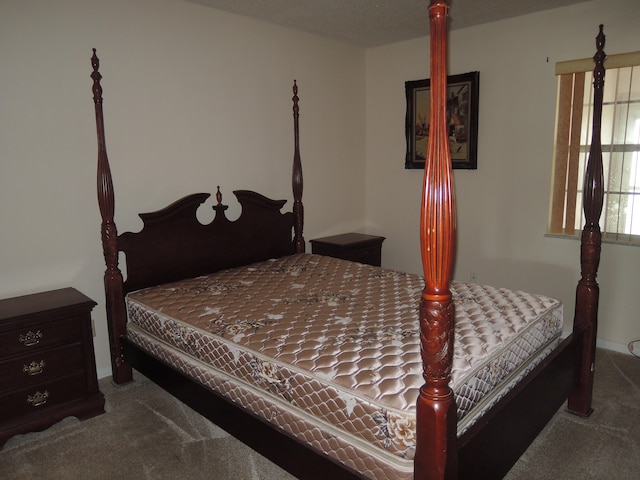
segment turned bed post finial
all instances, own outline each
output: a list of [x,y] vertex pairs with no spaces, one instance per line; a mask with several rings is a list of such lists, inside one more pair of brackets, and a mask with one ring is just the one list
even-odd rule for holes
[[603,25],[600,25],[596,41],[597,51],[594,57],[595,65],[593,74],[594,92],[594,110],[592,138],[589,157],[584,182],[584,197],[583,206],[586,220],[585,227],[600,230],[598,223],[600,218],[603,206],[604,189],[601,140],[601,123],[603,104],[603,93],[605,72],[604,63],[606,56],[604,51],[605,37],[603,30]]
[[107,318],[108,322],[113,376],[116,383],[121,383],[131,380],[132,376],[131,367],[124,363],[122,355],[120,337],[126,332],[126,318],[123,289],[123,278],[118,266],[117,229],[114,220],[114,197],[112,177],[107,156],[102,104],[103,104],[101,81],[102,77],[99,71],[99,60],[94,47],[91,59],[93,84],[92,88],[95,110],[98,149],[97,184],[98,203],[102,219],[101,233],[106,269],[104,275],[104,281]]
[[431,97],[430,130],[424,176],[422,205],[420,222],[422,258],[425,280],[420,307],[420,322],[421,350],[425,383],[420,390],[417,406],[417,435],[414,478],[419,480],[453,478],[457,475],[457,430],[456,407],[453,392],[449,385],[453,352],[454,307],[450,287],[455,248],[455,211],[451,160],[446,121],[446,84],[447,80],[446,59],[446,28],[448,5],[445,0],[431,0],[429,8],[430,24],[430,93]]
[[[224,213],[228,208],[228,206],[222,204],[222,194],[218,185],[217,190],[215,196],[216,200],[216,204],[212,207],[216,214],[213,222],[227,221]],[[218,215],[219,212],[222,215]]]
[[592,413],[592,397],[595,361],[599,295],[599,288],[596,278],[600,260],[601,248],[601,232],[599,221],[603,209],[604,187],[601,138],[601,123],[603,104],[603,93],[605,72],[604,63],[606,56],[604,51],[605,37],[601,24],[596,39],[595,67],[593,72],[594,96],[593,128],[590,149],[584,180],[583,208],[585,216],[585,225],[582,232],[580,257],[581,263],[581,276],[576,291],[576,306],[574,324],[574,332],[581,339],[577,350],[576,382],[568,400],[568,409],[577,415],[588,416]]
[[294,242],[297,253],[305,253],[305,241],[303,236],[304,208],[302,203],[303,183],[302,167],[301,163],[299,141],[299,120],[298,89],[296,81],[294,79],[293,90],[293,97],[294,137],[294,155],[292,177],[292,186],[294,198],[293,210],[294,218]]

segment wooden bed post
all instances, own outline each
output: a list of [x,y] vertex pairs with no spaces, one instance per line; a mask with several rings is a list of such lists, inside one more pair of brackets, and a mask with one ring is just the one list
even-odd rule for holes
[[421,351],[425,384],[421,387],[417,405],[417,433],[414,476],[415,480],[455,478],[457,474],[457,430],[456,407],[453,392],[449,385],[453,352],[454,307],[451,292],[449,288],[455,249],[455,211],[451,159],[447,133],[446,102],[446,27],[448,7],[446,0],[431,0],[429,8],[430,28],[431,109],[430,114],[430,131],[424,177],[422,206],[420,223],[421,235],[421,250],[425,281],[420,307]]
[[595,362],[599,287],[596,279],[601,250],[601,233],[599,222],[603,206],[604,189],[601,141],[601,125],[604,79],[605,74],[604,63],[606,56],[604,51],[605,37],[601,24],[596,39],[597,52],[594,57],[595,62],[594,77],[594,109],[592,138],[584,182],[583,208],[585,215],[585,225],[583,229],[581,243],[581,278],[576,289],[576,307],[574,323],[574,332],[580,340],[578,346],[576,370],[576,383],[568,399],[568,409],[577,415],[588,416],[592,413],[592,396]]
[[118,266],[117,230],[114,220],[114,196],[112,178],[106,148],[102,103],[102,88],[100,82],[99,61],[94,48],[91,60],[93,71],[91,75],[93,82],[92,86],[97,130],[98,156],[97,189],[99,207],[102,219],[101,232],[104,256],[106,267],[104,278],[106,309],[109,332],[112,369],[114,381],[119,384],[132,380],[132,368],[123,361],[120,338],[126,332],[126,316],[123,291],[123,278]]
[[303,184],[303,179],[299,143],[299,106],[298,104],[299,98],[297,94],[298,88],[294,79],[293,92],[293,99],[294,135],[294,155],[292,179],[292,184],[294,199],[293,209],[294,219],[294,241],[296,249],[296,253],[305,253],[305,241],[303,235],[304,211],[302,202]]

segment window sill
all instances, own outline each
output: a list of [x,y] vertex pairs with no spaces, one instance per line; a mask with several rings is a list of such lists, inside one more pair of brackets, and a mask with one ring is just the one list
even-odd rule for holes
[[[602,233],[602,243],[620,245],[634,247],[640,247],[640,236],[634,235],[618,235],[607,233]],[[559,238],[580,241],[582,232],[580,231],[575,235],[553,233],[545,233],[544,236],[548,238]]]

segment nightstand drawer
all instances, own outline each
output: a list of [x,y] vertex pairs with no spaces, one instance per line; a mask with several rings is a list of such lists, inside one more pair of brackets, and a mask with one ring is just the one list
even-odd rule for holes
[[356,262],[379,266],[381,263],[381,246],[376,246],[366,247],[353,249],[349,251],[335,254],[338,258],[350,260]]
[[339,235],[311,240],[312,249],[312,253],[322,255],[378,266],[381,266],[381,247],[385,237],[355,233],[347,233]]
[[45,350],[41,352],[35,351],[27,355],[0,362],[0,394],[16,389],[34,385],[38,385],[56,378],[84,371],[82,344],[77,343],[72,345]]
[[84,372],[59,379],[42,383],[36,386],[32,386],[0,395],[0,423],[11,422],[15,419],[36,413],[45,415],[47,410],[75,399],[79,398],[78,392],[86,392],[86,384]]
[[56,322],[36,323],[26,324],[10,331],[0,331],[0,345],[2,345],[2,350],[0,350],[0,360],[15,355],[22,355],[51,346],[73,343],[81,341],[82,333],[79,327],[83,318],[78,318],[70,317]]

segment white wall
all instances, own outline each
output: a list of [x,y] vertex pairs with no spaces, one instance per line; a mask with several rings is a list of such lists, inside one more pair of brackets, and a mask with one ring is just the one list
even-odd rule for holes
[[[579,242],[545,237],[553,150],[556,93],[555,62],[593,56],[598,25],[603,22],[607,38],[605,51],[611,53],[640,50],[637,22],[640,17],[640,3],[635,0],[599,0],[452,32],[449,37],[449,75],[480,70],[478,171],[455,171],[458,224],[458,242],[455,275],[456,280],[469,281],[471,271],[477,274],[479,282],[548,294],[564,300],[567,323],[572,320],[576,282],[579,277]],[[404,81],[428,78],[428,38],[367,50],[367,154],[366,199],[368,232],[385,235],[383,261],[385,266],[408,271],[421,272],[418,225],[422,172],[403,169],[406,148],[404,130],[405,111]],[[632,339],[640,336],[640,295],[637,274],[640,267],[640,248],[604,244],[599,279],[601,287],[599,336],[603,344],[621,349]],[[455,19],[455,4],[449,15]]]
[[[306,238],[364,228],[387,237],[383,250],[383,264],[403,270],[420,272],[417,222],[421,172],[404,170],[404,81],[428,77],[428,42],[426,38],[365,51],[361,49],[178,0],[3,0],[0,5],[0,298],[71,285],[95,299],[96,351],[100,375],[110,372],[102,285],[103,263],[99,236],[100,222],[95,189],[96,142],[90,74],[91,47],[96,47],[102,63],[107,146],[115,183],[117,221],[120,232],[139,229],[137,213],[154,210],[189,192],[211,192],[220,184],[233,217],[238,212],[230,191],[239,188],[254,189],[275,198],[290,198],[290,166],[292,155],[291,81],[296,77],[300,87],[302,157],[305,175]],[[602,0],[451,33],[451,73],[481,71],[479,171],[456,171],[460,236],[456,277],[465,281],[473,270],[481,281],[552,294],[564,300],[570,313],[578,271],[577,242],[545,238],[555,103],[554,61],[593,55],[597,23],[604,22],[609,53],[640,49],[634,22],[640,17],[636,0]],[[604,245],[601,273],[601,338],[621,344],[640,334],[637,271],[640,249]]]
[[178,0],[2,0],[0,10],[0,298],[66,286],[74,286],[100,303],[94,311],[98,369],[101,375],[110,372],[102,280],[104,269],[100,239],[100,221],[95,188],[97,149],[90,74],[91,47],[97,47],[103,78],[107,148],[114,176],[117,224],[121,233],[141,226],[136,213],[156,210],[188,193],[213,191],[220,184],[232,218],[238,214],[232,189],[253,189],[274,198],[291,198],[291,164],[293,153],[292,82],[298,79],[307,240],[325,233],[362,228],[364,221],[364,50]]

